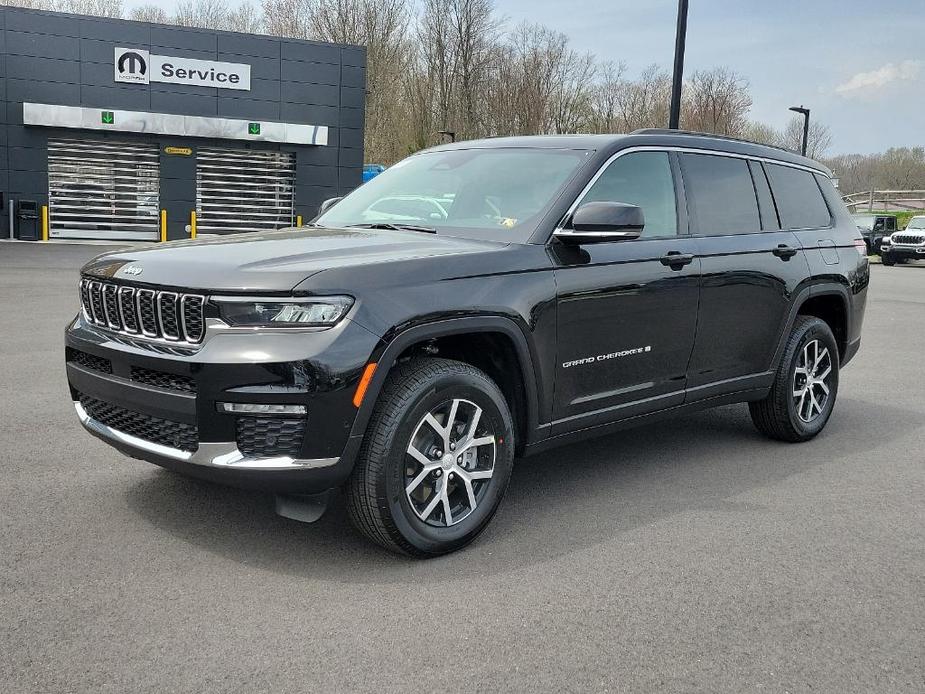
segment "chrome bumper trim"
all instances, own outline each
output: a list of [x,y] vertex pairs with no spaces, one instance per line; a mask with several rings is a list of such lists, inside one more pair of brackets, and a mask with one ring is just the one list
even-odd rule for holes
[[103,438],[139,449],[145,452],[179,461],[202,466],[222,469],[271,471],[287,471],[328,467],[338,463],[340,458],[310,459],[296,459],[286,456],[271,458],[249,458],[239,451],[235,442],[202,442],[194,453],[150,442],[112,428],[90,417],[78,400],[74,402],[74,406],[81,423],[87,430]]

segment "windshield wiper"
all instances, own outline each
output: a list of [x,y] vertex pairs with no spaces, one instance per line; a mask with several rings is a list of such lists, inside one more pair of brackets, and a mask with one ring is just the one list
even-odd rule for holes
[[378,229],[415,231],[427,233],[436,233],[436,228],[418,225],[398,223],[381,222],[375,223],[363,223],[346,225],[349,228],[359,228]]

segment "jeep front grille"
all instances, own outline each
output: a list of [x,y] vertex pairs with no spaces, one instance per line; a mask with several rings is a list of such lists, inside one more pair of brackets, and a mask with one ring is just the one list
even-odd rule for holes
[[891,241],[894,243],[916,245],[922,244],[925,240],[925,236],[905,234],[895,235],[891,236]]
[[179,294],[168,291],[159,291],[83,278],[80,283],[80,297],[84,314],[88,320],[96,325],[125,334],[164,339],[170,341],[200,343],[204,334],[204,323],[203,308],[206,297],[194,294]]

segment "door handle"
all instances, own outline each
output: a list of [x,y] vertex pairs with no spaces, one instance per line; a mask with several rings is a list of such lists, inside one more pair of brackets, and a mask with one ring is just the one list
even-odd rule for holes
[[794,248],[785,244],[779,244],[776,248],[772,250],[773,254],[783,260],[786,261],[797,254],[797,250]]
[[692,262],[694,258],[694,254],[688,254],[677,251],[669,251],[668,253],[660,258],[660,262],[673,270],[679,270]]

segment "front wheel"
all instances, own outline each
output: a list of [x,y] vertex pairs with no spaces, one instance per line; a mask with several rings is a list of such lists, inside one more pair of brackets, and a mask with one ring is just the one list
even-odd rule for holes
[[881,253],[881,261],[884,266],[892,266],[895,264],[895,260],[887,253]]
[[390,550],[420,557],[435,556],[456,550],[471,542],[488,524],[503,498],[512,471],[514,447],[513,420],[508,406],[498,386],[482,371],[462,362],[432,358],[418,358],[399,365],[390,374],[374,411],[355,467],[347,484],[347,508],[353,524],[367,537]]
[[755,425],[762,433],[774,439],[791,442],[808,441],[823,430],[833,410],[837,394],[839,378],[839,355],[836,341],[828,324],[819,318],[800,315],[795,322],[769,395],[763,400],[749,403],[750,414]]

